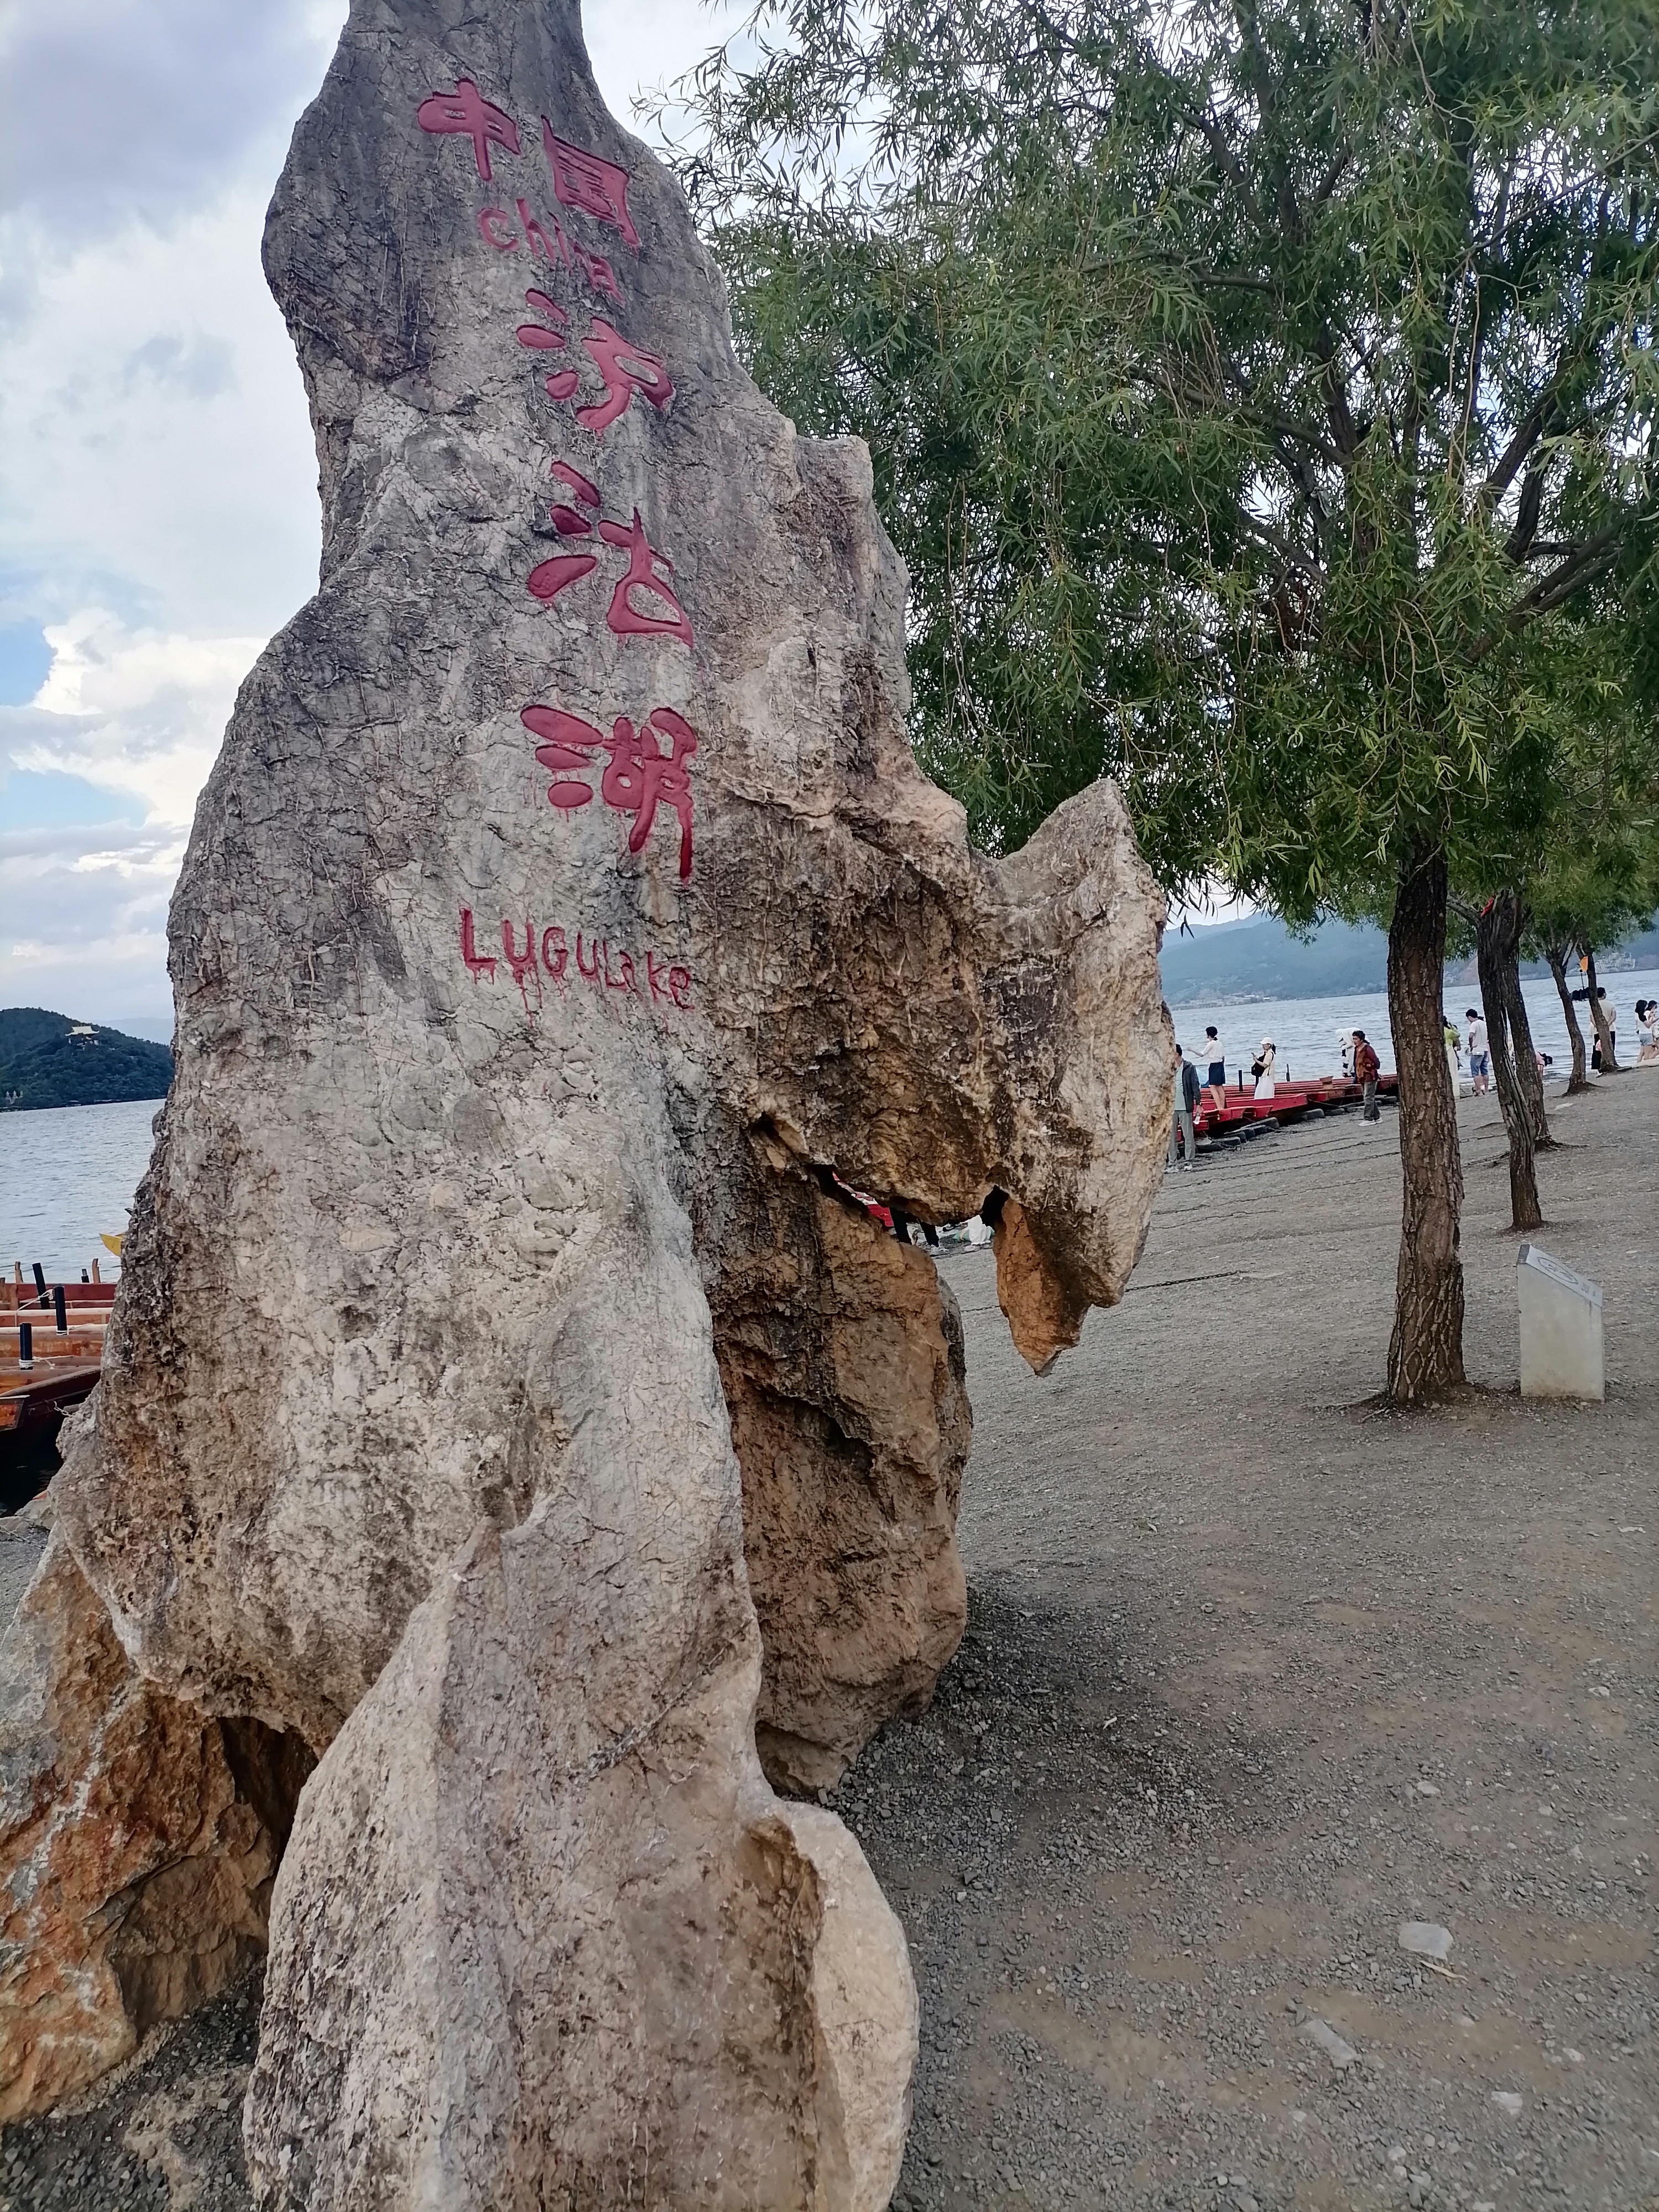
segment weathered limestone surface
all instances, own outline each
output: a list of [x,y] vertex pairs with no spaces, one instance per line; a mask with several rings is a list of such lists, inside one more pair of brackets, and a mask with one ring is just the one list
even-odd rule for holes
[[755,1175],[735,1172],[723,1190],[719,1245],[727,1258],[711,1291],[716,1346],[741,1473],[747,1566],[766,1659],[757,1729],[762,1760],[775,1784],[797,1790],[832,1786],[846,1762],[886,1717],[925,1703],[966,1626],[966,1587],[953,1531],[970,1429],[959,1316],[929,1257],[883,1231],[867,1214],[795,1167],[775,1139],[754,1147]]
[[[1155,961],[1161,910],[1114,790],[1096,786],[1000,864],[969,852],[961,810],[919,775],[904,739],[903,572],[875,520],[863,448],[799,441],[734,363],[720,288],[669,179],[599,105],[572,5],[356,0],[322,94],[299,125],[266,232],[266,266],[299,349],[317,428],[325,526],[321,588],[249,676],[200,809],[171,919],[178,1073],[131,1231],[100,1394],[61,1477],[53,1575],[39,1585],[47,1702],[94,1647],[106,1670],[77,1698],[299,1737],[319,1757],[278,1881],[249,2153],[269,2204],[876,2204],[896,2170],[915,2002],[898,1930],[831,1815],[792,1826],[757,1762],[797,1785],[831,1775],[885,1715],[926,1698],[963,1618],[951,1526],[968,1433],[956,1332],[923,1256],[879,1239],[848,1186],[941,1220],[999,1200],[998,1277],[1016,1342],[1040,1369],[1127,1279],[1164,1155],[1170,1048]],[[88,1761],[77,1750],[40,1768],[44,1820]],[[120,2042],[114,1999],[88,1982],[102,2051]],[[0,1851],[15,1895],[40,1861],[30,1844]],[[87,1866],[86,1898],[137,1876]]]
[[153,2022],[177,2017],[216,1992],[264,1950],[271,1887],[296,1796],[310,1764],[301,1747],[248,1723],[216,1720],[153,1690],[128,1666],[103,1610],[60,1538],[52,1538],[0,1648],[0,2120],[40,2108],[125,2058]]
[[820,2186],[820,2200],[858,2212],[883,2212],[898,2178],[911,2112],[910,2084],[919,2044],[919,2013],[902,1928],[886,1904],[863,1854],[840,1820],[817,1807],[787,1801],[780,1807],[799,1847],[817,1873],[823,1917],[814,1955],[812,1984],[824,2069],[819,2108],[840,2121],[838,2136],[825,2128],[830,2155],[836,2161]]

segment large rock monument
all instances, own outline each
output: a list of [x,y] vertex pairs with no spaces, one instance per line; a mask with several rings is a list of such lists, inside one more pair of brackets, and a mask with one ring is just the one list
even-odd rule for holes
[[267,2208],[883,2206],[902,2154],[916,2013],[902,1931],[821,1790],[885,1718],[925,1702],[964,1621],[953,1520],[969,1435],[958,1320],[927,1255],[885,1232],[855,1191],[927,1224],[986,1212],[1013,1338],[1039,1370],[1125,1285],[1164,1157],[1171,1053],[1155,958],[1162,911],[1113,788],[1095,786],[1001,863],[969,851],[961,809],[921,776],[905,742],[904,574],[875,518],[864,448],[799,441],[735,363],[720,285],[670,178],[599,103],[572,0],[356,0],[322,92],[300,124],[267,225],[266,269],[300,354],[316,430],[325,526],[320,588],[246,680],[198,815],[171,918],[177,1073],[128,1241],[102,1384],[54,1489],[54,1535],[0,1661],[0,2114],[36,2110],[88,2081],[270,1945],[260,2049],[246,2114],[250,2168]]

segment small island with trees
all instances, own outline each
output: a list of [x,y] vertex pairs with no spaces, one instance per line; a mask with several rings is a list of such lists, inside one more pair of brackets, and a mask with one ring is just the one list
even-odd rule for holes
[[169,1047],[105,1027],[76,1022],[59,1013],[39,1008],[0,1008],[0,1110],[13,1111],[164,1098],[172,1080],[173,1058]]

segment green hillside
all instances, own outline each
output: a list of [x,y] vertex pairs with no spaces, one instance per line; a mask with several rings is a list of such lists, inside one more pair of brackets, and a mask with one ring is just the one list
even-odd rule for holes
[[[1198,928],[1187,936],[1166,933],[1160,956],[1164,996],[1171,1006],[1249,1002],[1254,1000],[1311,998],[1382,991],[1386,988],[1387,939],[1376,927],[1328,920],[1306,938],[1297,938],[1275,917],[1265,915]],[[1597,964],[1603,977],[1635,968],[1659,965],[1659,930],[1651,930],[1600,952]],[[1473,953],[1448,965],[1447,983],[1474,983],[1475,973]],[[1541,978],[1550,972],[1542,963],[1524,963],[1522,975]]]
[[7,1111],[162,1098],[171,1083],[173,1060],[169,1048],[110,1029],[74,1023],[63,1015],[37,1008],[0,1009],[0,1110]]
[[1167,934],[1161,952],[1164,992],[1170,1006],[1237,1002],[1257,999],[1303,998],[1381,990],[1386,982],[1387,939],[1378,928],[1328,921],[1308,939],[1295,938],[1276,917],[1264,915],[1200,928],[1187,936]]

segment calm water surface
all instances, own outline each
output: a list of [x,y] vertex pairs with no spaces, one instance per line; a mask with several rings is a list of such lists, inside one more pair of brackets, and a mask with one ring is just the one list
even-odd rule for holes
[[[1200,1004],[1172,1009],[1177,1040],[1194,1060],[1202,1063],[1206,1024],[1217,1025],[1231,1074],[1249,1064],[1265,1036],[1275,1042],[1278,1067],[1293,1077],[1337,1072],[1340,1066],[1339,1035],[1360,1026],[1376,1048],[1385,1071],[1395,1066],[1383,993],[1230,1005]],[[1571,1058],[1565,1020],[1554,984],[1548,977],[1522,983],[1534,1045],[1552,1056],[1564,1080]],[[1617,1042],[1621,1064],[1633,1063],[1638,1045],[1634,1011],[1635,1000],[1659,997],[1659,969],[1603,975],[1601,982],[1619,1015]],[[1443,1004],[1464,1032],[1464,1009],[1481,1003],[1478,987],[1448,987]],[[1586,1008],[1577,1008],[1588,1052],[1592,1038]]]
[[[0,1114],[0,1262],[41,1263],[50,1279],[76,1279],[97,1256],[108,1279],[117,1267],[99,1242],[100,1232],[125,1231],[129,1208],[151,1152],[153,1121],[161,1101]],[[1385,1069],[1395,1066],[1384,995],[1378,994],[1177,1008],[1174,1012],[1177,1040],[1200,1060],[1206,1024],[1217,1024],[1230,1069],[1248,1065],[1264,1036],[1275,1041],[1279,1066],[1291,1075],[1333,1073],[1340,1066],[1338,1034],[1362,1026],[1376,1047]],[[1522,984],[1535,1042],[1553,1056],[1563,1078],[1571,1062],[1565,1024],[1553,985],[1547,979]],[[1607,976],[1604,983],[1619,1012],[1619,1050],[1626,1064],[1636,1057],[1635,1000],[1659,996],[1659,969]],[[1462,985],[1448,990],[1444,1004],[1461,1022],[1464,1006],[1480,1002],[1478,989]]]
[[0,1114],[0,1261],[9,1277],[14,1261],[21,1261],[27,1278],[33,1262],[40,1261],[50,1280],[76,1280],[96,1257],[106,1280],[118,1273],[118,1264],[100,1243],[100,1232],[121,1233],[153,1145],[151,1126],[162,1102],[150,1101]]

